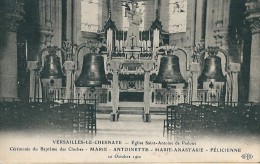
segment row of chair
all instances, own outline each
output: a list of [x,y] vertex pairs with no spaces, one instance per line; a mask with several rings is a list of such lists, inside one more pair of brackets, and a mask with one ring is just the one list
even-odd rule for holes
[[259,106],[238,106],[234,107],[230,106],[225,106],[219,107],[208,105],[202,105],[198,106],[187,104],[182,104],[178,105],[173,105],[167,106],[166,111],[166,117],[164,121],[163,130],[163,136],[167,132],[167,137],[171,137],[175,135],[194,136],[198,134],[227,133],[238,133],[242,132],[251,133],[260,133],[260,110]]
[[[59,103],[51,101],[45,102],[30,102],[14,101],[4,102],[0,102],[0,129],[5,130],[13,130],[11,129],[24,130],[28,129],[35,130],[57,130],[57,132],[66,132],[77,133],[92,134],[96,134],[97,130],[96,123],[96,103],[88,103],[86,100],[85,103],[75,103],[73,102]],[[90,100],[94,102],[96,101]]]

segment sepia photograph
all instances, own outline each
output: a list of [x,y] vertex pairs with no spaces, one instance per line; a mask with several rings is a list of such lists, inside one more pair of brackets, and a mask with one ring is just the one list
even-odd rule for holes
[[260,0],[0,0],[0,164],[17,163],[161,163],[260,163]]

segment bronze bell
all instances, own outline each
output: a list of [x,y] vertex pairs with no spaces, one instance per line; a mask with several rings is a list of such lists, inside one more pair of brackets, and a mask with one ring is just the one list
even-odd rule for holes
[[80,75],[76,81],[75,82],[76,87],[92,87],[90,86],[101,87],[102,85],[103,84],[110,84],[110,83],[107,79],[105,73],[104,64],[104,60],[102,56],[98,54],[94,53],[90,53],[92,54],[86,54],[83,59],[83,64],[82,69]]
[[53,52],[51,53],[44,58],[44,65],[43,69],[41,73],[41,78],[62,78],[63,76],[62,70],[60,62],[60,56],[59,58],[56,54],[56,52]]
[[221,58],[215,55],[209,55],[205,60],[205,62],[204,67],[202,73],[199,78],[198,81],[200,83],[213,81],[218,82],[225,82],[226,80],[223,74],[221,64]]
[[180,70],[179,61],[179,57],[178,57],[175,55],[170,55],[168,56],[163,56],[161,59],[159,71],[157,76],[154,82],[157,83],[162,83],[163,88],[164,87],[168,84],[185,83],[185,81],[181,74]]

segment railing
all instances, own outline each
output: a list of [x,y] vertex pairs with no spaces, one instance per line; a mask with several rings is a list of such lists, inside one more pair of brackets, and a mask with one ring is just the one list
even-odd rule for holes
[[97,99],[97,103],[106,103],[111,102],[111,94],[109,90],[104,88],[95,88],[93,91],[93,88],[89,87],[78,87],[76,88],[75,89],[75,93],[74,98],[80,101],[80,102],[84,102],[87,99]]
[[134,89],[138,91],[140,91],[144,89],[144,81],[142,80],[128,80],[130,81],[126,80],[122,80],[120,81],[119,82],[119,88],[122,90]]
[[197,92],[197,101],[208,102],[216,102],[220,101],[221,94],[221,90],[216,90],[214,89],[210,90],[198,89]]
[[52,100],[57,101],[55,100],[59,101],[58,100],[66,99],[66,88],[64,87],[58,88],[54,88],[48,87],[50,88],[44,88],[43,91],[43,99],[51,101]]
[[252,107],[254,103],[255,102],[233,102],[217,101],[191,101],[190,104],[193,105],[198,106],[207,105],[218,106],[216,107],[223,106],[235,107],[240,106],[248,106]]
[[66,100],[67,101],[78,101],[82,103],[84,103],[86,99],[96,99],[97,101],[97,103],[106,103],[111,102],[111,92],[106,88],[94,88],[94,90],[90,87],[76,87],[74,91],[71,96],[73,96],[69,99],[67,99],[66,92],[66,87],[56,88],[48,87],[50,88],[43,88],[42,93],[42,97],[32,98],[30,98],[30,102],[34,101],[37,102],[43,102],[50,101],[57,102]]
[[151,102],[155,104],[163,104],[176,105],[182,103],[189,103],[189,91],[186,89],[169,89],[171,90],[165,89],[154,89],[154,91],[152,91],[152,98]]

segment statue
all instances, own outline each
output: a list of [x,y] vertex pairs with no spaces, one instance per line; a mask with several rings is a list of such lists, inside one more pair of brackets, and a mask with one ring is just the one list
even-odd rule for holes
[[138,3],[135,3],[132,8],[132,11],[126,10],[129,23],[127,38],[127,46],[134,47],[140,46],[139,45],[139,27],[142,22],[141,12],[137,11],[138,5]]

